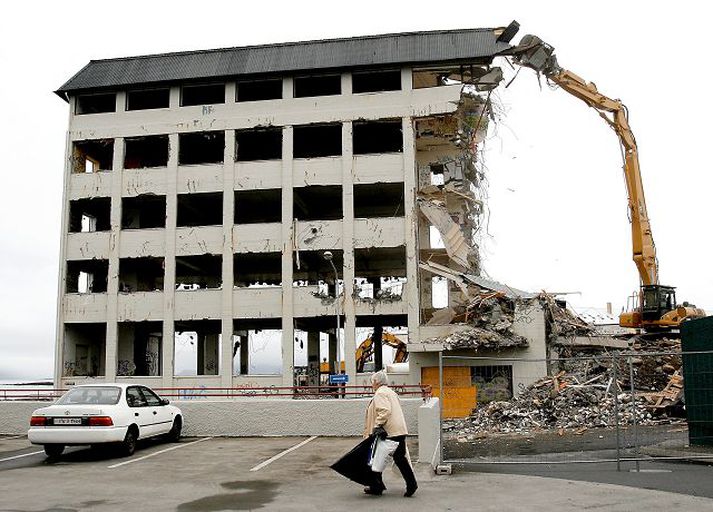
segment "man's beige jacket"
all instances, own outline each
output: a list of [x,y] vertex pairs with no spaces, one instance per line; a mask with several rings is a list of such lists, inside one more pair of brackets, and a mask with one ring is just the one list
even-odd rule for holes
[[366,413],[364,437],[368,437],[376,426],[382,426],[386,431],[389,437],[399,436],[408,434],[407,428],[405,420],[398,396],[395,392],[386,385],[382,385],[375,391],[374,395],[367,408]]

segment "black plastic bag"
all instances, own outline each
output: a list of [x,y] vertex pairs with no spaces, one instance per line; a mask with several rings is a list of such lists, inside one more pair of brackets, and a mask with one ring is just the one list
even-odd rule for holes
[[373,473],[369,465],[369,459],[371,455],[374,438],[375,437],[371,436],[365,439],[337,461],[329,467],[350,480],[365,486],[369,486],[373,483],[374,477]]

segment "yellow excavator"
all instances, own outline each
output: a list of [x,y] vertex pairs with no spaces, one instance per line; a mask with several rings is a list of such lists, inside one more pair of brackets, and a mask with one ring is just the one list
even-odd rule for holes
[[655,245],[647,212],[639,164],[637,144],[629,124],[627,107],[619,100],[610,98],[600,93],[594,84],[559,66],[552,46],[533,35],[525,35],[517,46],[508,51],[516,64],[532,69],[594,109],[616,133],[621,145],[624,162],[623,166],[627,192],[632,235],[633,258],[640,277],[640,290],[629,297],[626,310],[621,313],[619,320],[620,326],[643,329],[648,332],[667,331],[679,328],[682,322],[706,316],[703,310],[685,302],[681,306],[676,303],[675,287],[660,285]]
[[[382,344],[390,346],[396,349],[393,362],[396,363],[406,362],[408,358],[408,351],[405,343],[397,337],[392,334],[387,332],[383,332],[382,337]],[[356,351],[356,364],[357,372],[360,373],[364,371],[364,367],[367,360],[373,353],[374,348],[373,344],[372,335],[366,338],[359,346]]]

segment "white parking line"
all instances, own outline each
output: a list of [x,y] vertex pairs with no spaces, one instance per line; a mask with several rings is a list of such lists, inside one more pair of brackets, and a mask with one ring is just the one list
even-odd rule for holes
[[276,460],[293,451],[301,447],[310,442],[319,436],[311,436],[311,437],[301,442],[294,446],[283,451],[250,469],[249,471],[252,472],[258,471]]
[[0,441],[18,439],[26,437],[25,435],[15,435],[13,436],[4,436],[0,437]]
[[44,454],[44,451],[38,451],[36,452],[35,452],[19,455],[14,456],[1,459],[0,458],[0,463],[3,462],[13,460],[30,456],[40,454]]
[[112,469],[126,465],[135,462],[141,461],[155,456],[164,453],[184,447],[212,439],[212,437],[205,437],[189,443],[181,444],[162,450],[155,452],[145,456],[133,459],[112,465],[108,466],[108,469]]

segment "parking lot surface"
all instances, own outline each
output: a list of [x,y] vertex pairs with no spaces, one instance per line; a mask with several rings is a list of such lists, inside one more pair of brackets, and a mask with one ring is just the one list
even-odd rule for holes
[[[133,457],[117,457],[111,451],[72,446],[58,461],[48,461],[40,447],[30,445],[25,437],[0,436],[0,511],[60,512],[126,510],[208,511],[255,510],[387,510],[391,511],[440,510],[580,510],[590,508],[619,511],[642,510],[713,510],[713,499],[600,483],[583,482],[523,475],[460,473],[450,476],[436,476],[426,465],[416,465],[419,489],[413,498],[403,498],[403,482],[398,474],[388,469],[383,476],[388,489],[382,497],[365,496],[360,487],[331,471],[328,466],[358,442],[357,438],[185,438],[179,444],[141,443]],[[411,445],[411,452],[415,459],[416,447]]]

